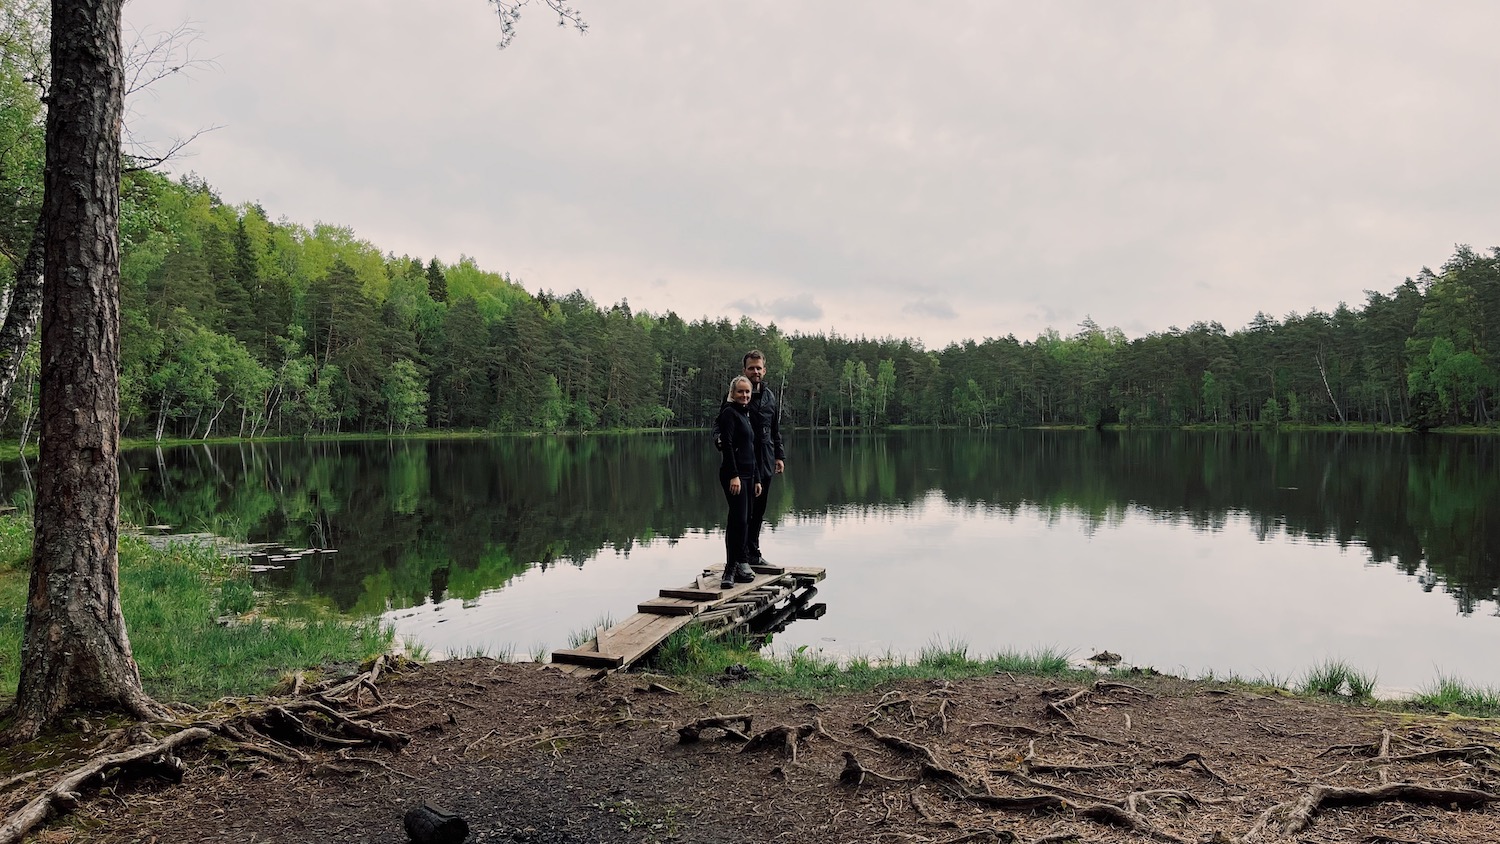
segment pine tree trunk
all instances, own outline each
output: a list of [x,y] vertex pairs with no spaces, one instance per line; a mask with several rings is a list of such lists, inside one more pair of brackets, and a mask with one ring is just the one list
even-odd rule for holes
[[122,90],[120,31],[122,0],[53,0],[51,49],[53,76],[46,126],[45,220],[46,239],[41,371],[41,444],[35,512],[36,532],[12,737],[34,735],[64,710],[75,709],[120,711],[139,717],[151,716],[154,705],[142,690],[121,612],[118,582],[118,467],[119,267],[118,232]]

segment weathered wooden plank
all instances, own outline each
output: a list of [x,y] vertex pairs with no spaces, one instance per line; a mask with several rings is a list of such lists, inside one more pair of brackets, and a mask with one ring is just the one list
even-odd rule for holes
[[692,617],[684,616],[652,616],[653,622],[636,629],[626,636],[611,640],[613,648],[625,657],[627,664],[631,664],[645,656],[669,636],[692,621]]
[[714,588],[710,589],[692,585],[681,587],[660,589],[659,596],[663,598],[677,598],[705,602],[728,600],[777,580],[782,576],[761,575],[749,583],[736,584],[729,589]]
[[707,569],[690,585],[660,590],[660,596],[638,604],[638,612],[611,628],[596,627],[594,639],[579,648],[553,651],[553,660],[561,670],[578,671],[594,668],[616,669],[628,666],[641,659],[668,637],[696,619],[733,625],[757,616],[772,608],[799,588],[824,579],[827,570],[815,567],[756,566],[757,578],[750,583],[738,584],[727,590],[718,588],[718,569]]
[[606,668],[621,668],[625,661],[622,656],[601,653],[596,651],[589,651],[578,649],[553,650],[551,656],[552,662]]
[[786,567],[785,574],[799,579],[810,579],[815,582],[820,581],[826,578],[826,569],[819,567]]
[[643,613],[674,616],[679,615],[697,615],[710,603],[680,598],[652,598],[637,605],[638,612]]

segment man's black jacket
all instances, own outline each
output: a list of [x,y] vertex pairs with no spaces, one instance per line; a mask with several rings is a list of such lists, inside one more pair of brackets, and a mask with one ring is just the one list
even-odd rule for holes
[[763,386],[753,393],[748,409],[755,437],[758,479],[764,481],[773,477],[775,473],[775,460],[785,460],[785,451],[779,426],[780,412],[779,400],[769,387]]

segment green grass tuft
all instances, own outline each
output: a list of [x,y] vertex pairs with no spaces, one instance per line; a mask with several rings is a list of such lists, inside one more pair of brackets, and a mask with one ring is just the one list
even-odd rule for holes
[[749,669],[754,679],[748,682],[753,687],[799,690],[870,688],[884,682],[901,679],[953,679],[1005,673],[1039,676],[1059,676],[1071,674],[1066,652],[1045,648],[1022,653],[1009,651],[985,657],[970,657],[966,643],[937,641],[923,648],[913,661],[889,652],[878,658],[861,655],[840,659],[804,645],[779,656],[762,654],[763,639],[715,639],[698,625],[691,625],[670,636],[649,661],[652,669],[671,675],[708,680],[722,675],[732,666],[741,665]]
[[408,658],[418,662],[430,662],[432,658],[432,652],[430,648],[415,637],[407,636],[401,639],[402,650]]
[[1435,683],[1412,697],[1410,702],[1415,708],[1479,717],[1491,718],[1500,717],[1500,688],[1470,686],[1459,679],[1440,674]]
[[1364,673],[1339,660],[1329,659],[1309,669],[1300,682],[1298,690],[1304,694],[1339,698],[1355,701],[1367,701],[1372,699],[1376,681],[1376,675]]
[[614,620],[611,614],[604,614],[588,627],[569,633],[569,649],[577,649],[594,640],[596,628],[601,627],[608,629],[614,626]]

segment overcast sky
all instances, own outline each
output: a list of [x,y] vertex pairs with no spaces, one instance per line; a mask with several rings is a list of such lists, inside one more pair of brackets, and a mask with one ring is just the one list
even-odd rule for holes
[[962,339],[1073,331],[1086,316],[1135,336],[1210,319],[1237,330],[1262,310],[1275,316],[1362,301],[1449,257],[1455,244],[1500,245],[1499,5],[1495,2],[987,2],[576,0],[590,31],[560,29],[542,6],[528,9],[509,48],[499,51],[500,25],[485,0],[130,0],[126,27],[157,31],[189,22],[202,34],[196,53],[215,62],[135,103],[134,134],[157,141],[216,124],[174,168],[197,171],[230,203],[258,200],[274,218],[344,225],[385,251],[453,261],[465,254],[536,289],[583,290],[599,302],[694,317],[744,314],[792,331],[918,337],[932,349]]

